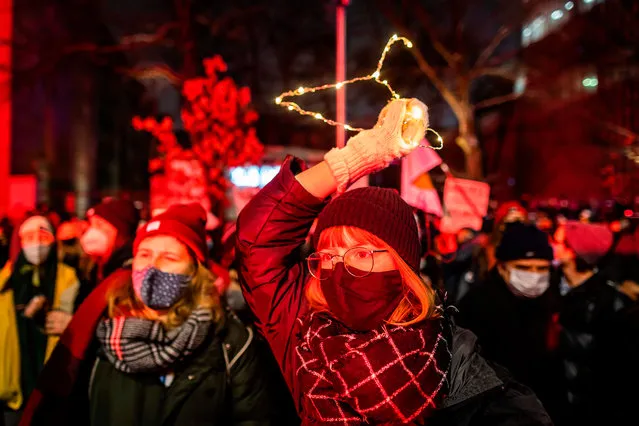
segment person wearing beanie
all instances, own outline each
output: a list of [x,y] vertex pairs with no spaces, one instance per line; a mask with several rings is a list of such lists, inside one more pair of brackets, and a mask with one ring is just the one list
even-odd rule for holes
[[505,228],[508,224],[517,222],[528,223],[528,212],[518,201],[511,201],[501,204],[494,214],[494,219],[492,232],[489,236],[478,259],[480,267],[479,280],[485,280],[488,271],[495,267],[497,260],[495,253],[496,249],[499,245]]
[[20,225],[15,234],[16,241],[20,248],[19,253],[15,259],[8,261],[0,271],[0,352],[0,364],[5,371],[0,376],[0,405],[7,408],[12,412],[8,415],[14,417],[22,410],[23,403],[35,387],[37,377],[72,317],[74,301],[79,289],[79,282],[74,269],[58,261],[53,227],[45,216],[35,215],[28,218]]
[[458,322],[462,327],[467,327],[477,334],[483,355],[509,369],[515,378],[533,389],[553,418],[557,412],[556,404],[558,397],[556,390],[561,370],[557,354],[559,330],[556,318],[559,308],[559,299],[555,286],[551,286],[551,263],[553,259],[553,251],[547,235],[533,225],[517,222],[506,225],[499,245],[496,249],[497,264],[488,274],[486,279],[467,293],[458,304],[459,311]]
[[77,299],[76,308],[97,285],[116,270],[130,264],[132,259],[132,244],[140,218],[139,212],[131,201],[109,198],[88,210],[86,214],[89,226],[80,238],[80,244],[84,252],[89,258],[90,262],[81,262],[83,266],[80,271],[81,279],[81,289]]
[[563,420],[564,424],[586,424],[594,418],[596,408],[599,404],[600,391],[597,382],[595,371],[601,368],[596,360],[598,356],[607,357],[606,352],[616,352],[618,345],[600,344],[608,339],[608,335],[616,331],[615,318],[623,311],[636,303],[631,294],[624,290],[631,288],[619,273],[623,270],[620,256],[612,256],[613,246],[613,235],[609,228],[603,224],[568,221],[565,225],[565,234],[564,245],[556,257],[560,264],[561,278],[560,289],[563,296],[559,319],[562,329],[560,349],[564,367],[563,399],[564,409]]
[[[259,331],[266,338],[287,382],[303,424],[511,424],[522,419],[531,426],[552,424],[530,389],[514,382],[508,374],[498,374],[475,350],[475,337],[471,332],[455,327],[435,290],[420,277],[420,240],[412,209],[394,190],[372,187],[347,190],[348,186],[362,177],[382,169],[417,148],[401,137],[408,100],[394,100],[385,107],[375,128],[362,131],[350,139],[345,147],[331,150],[322,162],[308,169],[300,160],[288,156],[277,176],[253,197],[238,217],[236,236],[241,286]],[[307,236],[314,225],[311,254],[306,250]],[[461,373],[470,369],[476,373],[471,377]],[[512,415],[492,415],[498,412],[506,412]]]
[[[88,389],[79,382],[68,387],[70,394],[65,399],[73,401],[88,394],[88,411],[80,410],[68,403],[52,404],[46,400],[64,395],[65,385],[51,385],[63,373],[67,382],[84,375],[73,369],[79,362],[69,362],[65,369],[55,364],[44,373],[40,383],[45,383],[28,407],[25,424],[89,424],[93,426],[146,425],[272,425],[284,407],[272,404],[276,393],[273,378],[269,373],[258,336],[222,305],[214,284],[214,278],[206,266],[207,257],[205,228],[206,212],[200,205],[194,204],[174,205],[152,219],[138,230],[133,246],[134,257],[131,270],[123,276],[120,271],[100,285],[79,308],[77,315],[82,322],[72,322],[62,344],[74,349],[60,350],[58,355],[71,353],[86,360],[80,370],[91,372]],[[89,338],[98,348],[97,355],[77,347],[89,348],[93,345],[75,341]]]

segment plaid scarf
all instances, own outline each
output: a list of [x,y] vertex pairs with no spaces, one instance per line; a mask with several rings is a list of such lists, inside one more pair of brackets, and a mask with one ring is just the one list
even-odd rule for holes
[[123,316],[103,320],[97,325],[96,335],[109,361],[120,371],[127,373],[152,372],[162,371],[192,354],[204,341],[208,334],[212,323],[212,312],[207,309],[195,309],[185,323],[177,328],[166,331],[162,322]]
[[363,333],[354,333],[323,313],[312,313],[301,321],[301,340],[296,349],[298,364],[296,372],[303,395],[301,405],[304,422],[317,422],[323,424],[358,425],[367,424],[409,424],[424,421],[439,405],[448,390],[447,374],[450,367],[452,355],[447,341],[444,337],[444,320],[430,320],[413,327],[385,326],[381,329]]

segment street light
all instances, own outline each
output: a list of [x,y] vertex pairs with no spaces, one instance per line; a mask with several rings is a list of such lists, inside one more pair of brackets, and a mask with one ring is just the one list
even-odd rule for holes
[[[346,7],[350,4],[350,0],[336,0],[336,81],[346,81]],[[342,123],[346,123],[346,87],[343,86],[336,89],[336,121]],[[336,147],[344,147],[346,138],[346,130],[341,126],[336,126]]]

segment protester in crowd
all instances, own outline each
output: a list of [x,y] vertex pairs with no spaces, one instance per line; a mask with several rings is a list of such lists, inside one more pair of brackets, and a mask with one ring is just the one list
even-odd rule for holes
[[624,426],[636,425],[637,421],[636,403],[639,399],[639,391],[636,385],[639,380],[639,370],[635,367],[639,354],[639,229],[634,234],[628,233],[623,236],[615,248],[606,273],[615,282],[617,290],[625,295],[624,304],[615,303],[615,313],[607,315],[608,319],[603,325],[601,332],[596,335],[596,343],[591,350],[593,383],[591,387],[596,391],[596,400],[587,412],[591,415],[590,421],[583,421],[585,425],[606,424]]
[[456,235],[456,249],[450,260],[442,262],[442,266],[447,294],[447,300],[451,303],[455,304],[473,287],[480,281],[480,267],[478,261],[479,254],[484,247],[482,244],[484,240],[475,230],[469,228],[465,228],[458,231]]
[[499,245],[504,231],[507,224],[519,222],[528,223],[528,212],[521,204],[515,201],[509,201],[499,206],[494,215],[493,230],[485,244],[482,252],[479,256],[479,269],[477,273],[478,277],[478,281],[485,281],[489,272],[494,268],[497,262],[495,254],[496,249]]
[[509,369],[516,379],[531,387],[549,410],[555,411],[554,405],[557,401],[556,389],[559,383],[560,366],[557,353],[559,334],[557,315],[559,308],[557,291],[550,287],[550,272],[553,253],[546,234],[534,226],[517,222],[507,225],[496,251],[497,265],[491,271],[487,280],[471,290],[459,303],[459,324],[470,329],[477,334],[484,356]]
[[[401,137],[406,100],[390,102],[376,128],[358,133],[344,148],[331,150],[322,162],[306,171],[299,160],[287,158],[278,175],[253,198],[240,214],[237,229],[242,283],[245,297],[282,368],[304,424],[463,424],[552,424],[542,406],[530,390],[510,379],[507,374],[492,367],[475,352],[475,336],[452,325],[431,286],[419,277],[420,243],[412,210],[394,190],[370,187],[344,192],[349,184],[370,173],[380,170],[412,150]],[[313,241],[316,252],[303,259],[299,255],[314,219],[318,219]],[[335,193],[339,194],[327,206],[324,200]]]
[[[24,424],[146,425],[269,425],[279,407],[272,405],[272,385],[268,370],[261,362],[259,339],[231,313],[223,308],[214,286],[214,279],[206,267],[207,255],[205,236],[206,213],[199,204],[174,205],[153,219],[138,231],[133,248],[135,254],[131,270],[121,269],[102,282],[82,305],[41,377],[40,385],[25,412]],[[99,346],[97,358],[89,352],[91,339]],[[84,385],[78,382],[91,369],[90,381]],[[88,413],[77,408],[87,404],[80,402],[88,395]]]
[[86,275],[85,269],[88,267],[87,263],[88,257],[84,254],[80,243],[80,239],[86,229],[81,221],[77,220],[72,220],[61,223],[56,232],[56,239],[58,243],[58,258],[65,264],[75,269],[78,276],[82,276]]
[[588,424],[593,418],[593,414],[599,399],[600,390],[595,387],[593,371],[597,367],[593,364],[595,351],[602,335],[609,332],[616,312],[629,305],[632,301],[618,289],[618,285],[609,274],[600,268],[602,260],[611,250],[613,243],[613,235],[607,226],[577,221],[568,221],[564,228],[564,244],[556,255],[560,263],[562,275],[560,290],[564,296],[560,316],[561,331],[560,350],[564,373],[562,390],[563,404],[561,416],[556,422],[567,425],[578,424]]
[[28,398],[36,382],[36,378],[70,320],[73,312],[74,300],[79,290],[79,282],[74,270],[58,261],[53,228],[49,221],[43,216],[32,216],[24,221],[17,231],[19,239],[20,251],[15,262],[8,262],[0,272],[0,364],[2,368],[0,379],[0,400],[5,407],[16,412],[7,414],[6,424],[15,424],[24,400]]
[[127,200],[108,199],[94,207],[87,212],[89,227],[80,239],[80,243],[85,253],[92,259],[85,276],[81,277],[81,287],[76,306],[77,307],[99,283],[116,270],[130,264],[132,260],[132,245],[139,220],[139,213],[132,202]]

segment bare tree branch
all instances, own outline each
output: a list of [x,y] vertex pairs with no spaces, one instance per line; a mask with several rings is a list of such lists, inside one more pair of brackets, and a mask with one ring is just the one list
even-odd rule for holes
[[477,103],[473,106],[474,110],[477,110],[490,107],[499,105],[508,102],[518,99],[523,94],[519,93],[512,93],[507,95],[491,98]]
[[85,52],[96,53],[115,53],[125,51],[157,44],[166,40],[170,32],[180,26],[178,22],[169,22],[159,27],[154,34],[138,34],[122,37],[120,44],[108,46],[100,46],[94,43],[81,43],[65,47],[62,51],[63,54],[68,54]]
[[[464,109],[460,101],[439,76],[435,68],[430,65],[416,46],[415,46],[410,50],[415,58],[422,73],[426,75],[445,100],[450,106],[455,114],[458,118],[466,116],[465,115]],[[392,10],[388,7],[388,3],[384,1],[379,2],[383,10],[383,12],[398,30],[403,33],[408,33],[407,29]]]
[[488,45],[482,52],[479,56],[475,64],[475,67],[483,67],[488,59],[491,57],[497,48],[501,43],[511,32],[512,28],[507,26],[503,26],[498,32]]
[[136,67],[132,68],[116,68],[115,70],[120,73],[139,80],[151,79],[164,78],[172,84],[177,86],[181,85],[185,78],[184,76],[176,72],[168,66],[164,64],[156,64],[158,65]]
[[426,60],[422,54],[418,49],[410,49],[417,62],[420,69],[429,79],[452,109],[459,120],[466,116],[465,110],[459,99],[455,95],[438,76],[435,70]]
[[438,53],[443,57],[450,67],[456,68],[462,58],[458,53],[452,52],[447,48],[441,42],[433,26],[427,13],[419,2],[413,0],[411,3],[413,7],[412,10],[423,28],[429,35],[431,42]]
[[482,68],[474,69],[470,74],[471,78],[473,79],[485,76],[489,76],[498,77],[509,80],[514,81],[518,78],[517,73],[504,67],[490,67],[486,68]]

